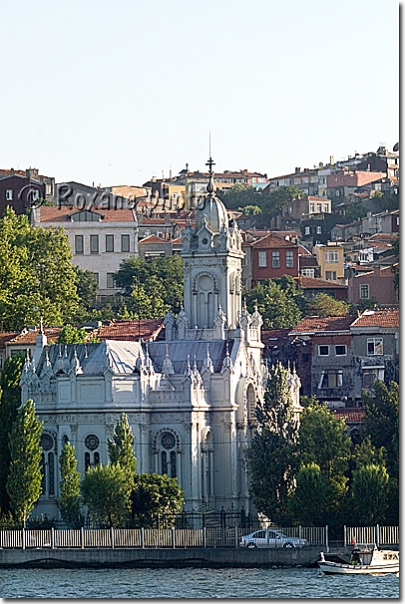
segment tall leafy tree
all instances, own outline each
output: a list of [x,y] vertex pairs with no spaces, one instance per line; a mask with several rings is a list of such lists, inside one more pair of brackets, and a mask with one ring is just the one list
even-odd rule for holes
[[318,464],[311,462],[302,465],[297,475],[296,482],[296,487],[289,499],[289,508],[294,519],[301,524],[308,526],[320,526],[324,524],[325,516],[325,510],[327,505],[329,493],[329,486]]
[[384,522],[387,509],[388,488],[389,477],[385,466],[380,464],[367,464],[353,471],[353,478],[352,491],[354,508],[357,515],[357,520],[361,525],[370,526]]
[[10,357],[6,358],[0,380],[0,511],[1,515],[7,515],[10,511],[10,499],[6,487],[8,477],[10,469],[11,457],[9,442],[13,424],[17,417],[18,409],[21,403],[21,391],[19,384],[23,363],[23,353]]
[[75,451],[74,446],[67,442],[63,447],[59,460],[61,481],[60,482],[60,496],[58,504],[62,518],[69,526],[76,527],[80,526],[81,520],[80,510],[81,508],[80,482],[80,474],[77,469],[77,461],[75,457]]
[[301,318],[302,314],[299,307],[291,290],[283,289],[282,285],[277,283],[273,280],[269,279],[262,284],[258,284],[251,290],[245,293],[247,308],[252,313],[256,304],[262,316],[264,329],[281,328],[290,328],[296,325]]
[[128,313],[135,318],[153,318],[163,316],[169,308],[173,312],[179,312],[183,298],[183,265],[181,257],[177,255],[172,256],[148,261],[144,259],[132,257],[124,260],[115,276],[118,287],[123,288],[125,301]]
[[30,324],[37,324],[41,315],[46,324],[61,324],[76,311],[78,301],[75,270],[71,262],[72,256],[67,236],[62,228],[31,228],[26,215],[16,216],[12,209],[7,208],[0,222],[0,245],[2,252],[0,260],[0,320],[6,330],[21,329]]
[[113,439],[108,439],[107,446],[111,464],[119,464],[126,474],[128,483],[130,483],[133,487],[136,469],[136,460],[133,448],[134,439],[131,428],[129,424],[127,415],[122,412],[120,419],[115,428]]
[[10,441],[10,448],[11,458],[10,471],[7,481],[7,491],[10,498],[10,504],[13,515],[16,520],[26,525],[26,521],[41,493],[42,474],[41,469],[41,460],[42,450],[40,444],[40,440],[43,424],[36,416],[34,403],[30,398],[19,410],[11,432]]
[[298,446],[298,455],[302,465],[313,463],[317,464],[329,488],[328,500],[325,504],[325,521],[331,525],[336,525],[339,518],[338,514],[342,509],[348,492],[347,475],[351,450],[351,442],[346,430],[346,426],[343,420],[336,418],[326,406],[316,401],[305,407],[301,415]]
[[363,391],[363,405],[365,409],[364,429],[366,434],[370,435],[373,446],[377,448],[384,447],[386,451],[387,468],[389,475],[396,479],[399,479],[399,385],[395,382],[391,382],[388,386],[381,380],[376,379],[371,392]]
[[131,496],[132,504],[132,520],[136,527],[152,527],[157,526],[160,521],[164,521],[166,527],[174,526],[175,520],[175,515],[181,513],[184,503],[184,493],[180,487],[176,478],[170,478],[166,475],[150,474],[136,474],[134,488]]
[[256,416],[258,424],[258,429],[252,440],[248,455],[251,472],[251,489],[257,509],[266,514],[267,517],[276,522],[283,522],[289,517],[288,502],[288,497],[294,485],[296,470],[296,465],[295,451],[298,432],[298,423],[294,413],[294,407],[288,377],[288,371],[278,363],[270,369],[266,390],[263,401],[258,401],[256,408]]
[[363,391],[363,403],[366,413],[364,423],[364,432],[370,436],[372,444],[377,449],[383,447],[386,453],[386,465],[389,478],[388,489],[389,493],[386,517],[391,524],[397,524],[399,520],[399,386],[395,381],[387,385],[382,380],[375,380],[371,393]]
[[255,206],[259,206],[263,203],[264,197],[261,192],[249,185],[237,184],[225,191],[220,191],[218,195],[228,209],[233,210],[239,210],[243,211],[243,208]]
[[131,489],[131,485],[128,485],[126,472],[117,464],[114,465],[108,464],[97,466],[88,470],[81,484],[81,491],[83,503],[88,507],[89,513],[93,523],[97,526],[104,527],[113,527],[124,526],[127,520],[131,505],[130,501]]

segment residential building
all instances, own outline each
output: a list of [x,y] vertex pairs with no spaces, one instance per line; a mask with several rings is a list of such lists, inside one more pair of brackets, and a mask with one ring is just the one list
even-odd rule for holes
[[295,186],[300,189],[303,195],[311,196],[314,195],[318,195],[318,168],[312,169],[296,167],[294,172],[285,175],[273,177],[268,179],[268,184],[263,191],[263,193],[267,194],[280,187],[291,186]]
[[329,280],[334,281],[344,278],[344,248],[335,242],[328,242],[325,244],[317,244],[313,247],[312,252],[316,258],[320,268],[320,275],[322,279],[329,281]]
[[181,251],[182,243],[181,238],[174,238],[176,239],[157,237],[154,235],[150,235],[139,240],[139,255],[144,258],[147,259],[170,256]]
[[302,289],[306,298],[310,299],[320,293],[324,293],[338,300],[347,300],[347,294],[348,286],[347,284],[334,281],[325,280],[304,275],[300,275],[297,279],[298,286]]
[[375,214],[368,213],[367,216],[361,219],[361,232],[366,233],[371,235],[379,233],[394,234],[399,234],[399,210],[395,210],[391,212],[387,211]]
[[3,217],[6,207],[12,208],[17,215],[27,214],[31,207],[39,203],[39,199],[45,199],[46,193],[46,183],[33,179],[30,175],[26,176],[25,172],[17,173],[11,169],[9,175],[0,175],[0,218]]
[[[40,174],[38,169],[31,167],[25,170],[0,169],[0,180],[13,176],[21,176],[27,178],[29,182],[34,185],[29,195],[31,204],[35,199],[34,191],[37,190],[40,195],[40,199],[44,199],[49,202],[55,202],[55,179],[56,178]],[[36,184],[44,185],[44,188],[36,188]],[[22,195],[23,200],[26,200],[26,193]],[[28,192],[31,189],[27,189]]]
[[282,229],[288,228],[292,228],[292,225],[300,225],[303,220],[307,220],[314,217],[315,215],[330,214],[331,212],[331,200],[322,197],[311,195],[307,195],[305,196],[300,196],[281,206],[281,216],[277,220],[279,224],[277,226]]
[[356,305],[371,299],[375,298],[378,304],[384,306],[395,306],[399,304],[398,292],[394,289],[394,275],[390,266],[383,268],[375,264],[371,271],[352,276],[348,280],[348,301]]
[[333,207],[343,202],[345,198],[354,193],[358,187],[378,180],[386,176],[386,172],[359,171],[361,170],[351,171],[345,168],[332,174],[327,177],[327,194],[329,199],[331,199]]
[[350,329],[354,317],[349,315],[345,317],[307,317],[301,320],[288,334],[291,341],[300,340],[307,343],[307,347],[310,355],[307,363],[296,367],[300,378],[307,374],[311,376],[310,396],[315,396],[330,407],[340,407],[351,406],[355,399],[355,385],[353,373],[352,335]]
[[299,273],[299,245],[294,241],[270,234],[250,244],[252,251],[251,259],[252,261],[252,286],[271,278],[272,279],[281,277],[284,275],[289,275],[293,277],[297,277]]
[[110,296],[119,292],[114,280],[114,276],[123,260],[138,254],[138,225],[135,211],[130,209],[103,209],[79,210],[75,207],[63,206],[49,207],[44,206],[34,209],[31,216],[33,227],[63,227],[67,235],[73,256],[72,262],[83,270],[91,270],[98,284],[98,296]]
[[354,361],[354,369],[353,374],[355,391],[354,396],[356,404],[360,404],[363,389],[370,390],[376,378],[384,381],[387,385],[391,381],[399,382],[399,309],[387,309],[367,310],[353,322],[350,328],[352,336],[352,350]]

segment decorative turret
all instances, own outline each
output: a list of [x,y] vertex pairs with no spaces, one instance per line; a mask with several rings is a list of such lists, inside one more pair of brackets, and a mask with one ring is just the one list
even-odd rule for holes
[[175,374],[173,367],[168,351],[168,344],[166,344],[166,351],[165,356],[162,367],[162,373],[166,375],[166,376]]

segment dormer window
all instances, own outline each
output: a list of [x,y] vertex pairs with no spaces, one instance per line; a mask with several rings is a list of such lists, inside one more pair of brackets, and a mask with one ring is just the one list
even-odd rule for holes
[[101,221],[103,217],[100,213],[88,210],[83,210],[71,214],[70,216],[70,220],[76,222],[97,222]]

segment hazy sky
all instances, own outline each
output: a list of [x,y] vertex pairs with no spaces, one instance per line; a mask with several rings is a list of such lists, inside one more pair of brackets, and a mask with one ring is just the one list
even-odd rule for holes
[[38,167],[41,173],[56,177],[57,181],[74,180],[89,184],[141,184],[153,176],[176,174],[188,163],[190,169],[203,169],[208,156],[209,130],[217,171],[248,168],[274,176],[327,161],[332,154],[338,160],[356,152],[375,151],[382,142],[391,150],[399,137],[399,67],[398,2],[391,0],[120,0],[42,1],[2,0],[1,9],[0,63],[2,76],[0,99],[0,168]]

